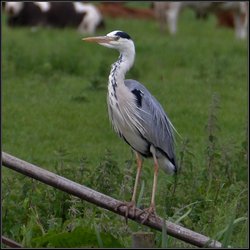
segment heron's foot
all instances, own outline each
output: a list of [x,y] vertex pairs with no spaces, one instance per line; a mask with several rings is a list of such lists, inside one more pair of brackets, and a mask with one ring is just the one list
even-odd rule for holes
[[143,225],[145,222],[146,221],[150,218],[148,217],[152,217],[156,218],[157,217],[156,212],[155,206],[154,205],[150,205],[150,207],[145,209],[141,212],[140,212],[138,216],[141,216],[142,214],[146,214],[142,222]]
[[127,224],[128,215],[130,210],[132,210],[132,216],[135,217],[136,205],[134,201],[129,201],[131,202],[123,202],[117,205],[115,209],[116,210],[117,210],[121,207],[123,206],[126,207],[125,214],[125,219]]

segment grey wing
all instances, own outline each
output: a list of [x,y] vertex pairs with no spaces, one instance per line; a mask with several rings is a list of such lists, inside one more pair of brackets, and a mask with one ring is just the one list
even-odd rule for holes
[[174,131],[173,133],[174,128],[160,104],[150,93],[143,85],[138,82],[134,80],[125,80],[125,84],[129,89],[135,96],[135,99],[137,103],[137,107],[139,115],[140,122],[143,129],[140,133],[145,139],[157,149],[161,152],[165,154],[170,161],[175,165],[174,140]]

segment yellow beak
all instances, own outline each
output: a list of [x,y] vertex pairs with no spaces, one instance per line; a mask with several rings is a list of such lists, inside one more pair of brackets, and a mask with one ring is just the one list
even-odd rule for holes
[[114,38],[106,36],[99,36],[97,37],[90,37],[84,38],[81,40],[88,42],[104,43],[108,43],[115,40],[114,39]]

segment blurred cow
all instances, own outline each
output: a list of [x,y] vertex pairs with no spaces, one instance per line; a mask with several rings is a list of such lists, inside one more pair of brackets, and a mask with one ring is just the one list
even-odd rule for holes
[[104,26],[104,22],[101,14],[97,8],[94,5],[77,2],[6,2],[5,6],[5,10],[8,17],[7,22],[9,26],[32,26],[30,27],[43,26],[60,28],[69,27],[77,27],[78,31],[83,34],[87,33],[91,34],[95,33],[96,29]]
[[188,7],[192,9],[196,12],[196,16],[200,18],[200,17],[205,18],[208,14],[213,13],[219,17],[219,12],[231,12],[233,17],[233,25],[235,30],[235,34],[237,38],[241,39],[245,39],[247,36],[248,17],[249,15],[248,6],[248,2],[241,2],[237,1],[233,2],[195,2],[154,2],[153,5],[155,16],[160,23],[160,27],[162,31],[166,24],[167,23],[170,34],[175,34],[177,31],[177,25],[179,16],[182,10]]
[[150,9],[144,8],[138,8],[127,6],[126,6],[125,2],[120,2],[116,1],[118,2],[101,2],[99,5],[99,9],[105,17],[106,16],[113,18],[126,18],[145,19],[154,19],[154,13],[151,7]]
[[32,27],[40,25],[44,25],[46,21],[45,16],[42,11],[38,6],[31,2],[6,2],[5,7],[5,11],[8,17],[7,22],[8,26],[30,26]]

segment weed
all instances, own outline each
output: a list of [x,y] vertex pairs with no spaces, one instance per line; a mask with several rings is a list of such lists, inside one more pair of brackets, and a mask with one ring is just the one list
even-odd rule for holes
[[103,158],[93,174],[91,183],[93,183],[94,187],[100,192],[104,193],[105,194],[113,195],[118,193],[120,189],[120,185],[121,173],[116,161],[113,160],[111,152],[107,150]]
[[206,158],[207,166],[208,179],[209,181],[208,190],[209,190],[211,183],[213,177],[215,177],[215,171],[214,167],[216,164],[216,159],[220,156],[218,152],[218,144],[217,131],[221,128],[218,126],[217,117],[217,110],[220,108],[219,103],[219,97],[215,92],[212,97],[212,100],[211,104],[210,109],[207,126],[206,127],[208,134],[208,139],[206,151],[207,159]]

